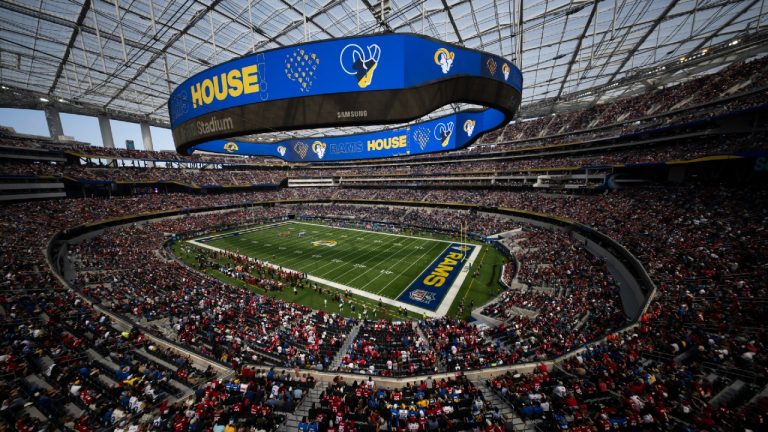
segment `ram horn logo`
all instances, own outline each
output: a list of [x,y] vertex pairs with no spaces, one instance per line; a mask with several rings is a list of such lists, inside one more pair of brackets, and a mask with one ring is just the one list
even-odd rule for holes
[[443,74],[447,74],[450,70],[452,66],[455,57],[455,53],[447,50],[446,48],[441,48],[436,51],[434,55],[434,62],[440,66]]
[[435,301],[435,293],[424,290],[419,289],[413,291],[408,294],[410,299],[418,302],[427,304],[431,303]]
[[473,131],[476,123],[473,119],[469,119],[467,120],[466,120],[463,126],[464,131],[467,133],[467,136],[472,136]]
[[441,142],[441,146],[445,148],[448,144],[454,129],[454,122],[449,122],[447,123],[438,123],[436,127],[434,132],[434,136]]
[[502,66],[502,72],[505,80],[508,80],[510,72],[510,66],[506,63],[505,62]]
[[311,149],[318,157],[318,159],[323,159],[326,149],[326,144],[323,142],[319,141],[315,141],[312,145]]
[[302,160],[306,157],[308,149],[308,145],[302,142],[295,142],[293,146],[294,151],[299,155]]
[[422,151],[424,151],[430,139],[430,130],[427,128],[420,128],[415,129],[413,133],[413,138],[418,144]]
[[234,142],[227,142],[224,146],[224,150],[229,153],[231,153],[236,151],[239,149],[237,144]]
[[380,47],[376,44],[367,46],[368,56],[358,44],[348,44],[342,50],[339,57],[341,66],[345,73],[356,76],[359,88],[366,88],[372,81],[374,72],[380,59],[381,53]]
[[286,150],[287,150],[286,147],[281,145],[277,147],[277,151],[280,155],[281,156],[285,156]]
[[497,69],[497,65],[495,60],[489,57],[486,63],[486,64],[491,76],[495,75]]

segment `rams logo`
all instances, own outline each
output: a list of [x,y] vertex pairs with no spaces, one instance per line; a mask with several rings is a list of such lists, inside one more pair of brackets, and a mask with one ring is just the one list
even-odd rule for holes
[[311,149],[318,157],[318,159],[323,159],[326,149],[326,143],[319,141],[315,141],[312,145]]
[[424,290],[419,289],[413,291],[408,294],[410,299],[421,303],[430,304],[436,300],[435,293]]
[[367,55],[359,45],[355,44],[348,44],[342,50],[339,57],[341,66],[345,73],[356,76],[359,88],[366,88],[372,81],[374,72],[380,59],[381,53],[380,47],[376,44],[367,46]]
[[337,241],[333,240],[319,240],[317,241],[313,241],[312,244],[314,246],[320,246],[333,247],[337,245]]
[[508,80],[510,72],[510,66],[506,63],[505,62],[502,66],[502,72],[505,80]]
[[239,149],[237,144],[233,142],[227,142],[224,146],[224,150],[230,153],[237,151]]
[[455,53],[447,50],[446,48],[441,48],[436,51],[434,55],[434,62],[440,66],[443,74],[447,74],[450,70],[452,66],[455,57]]
[[473,131],[476,123],[474,120],[470,119],[466,120],[463,126],[464,131],[467,133],[467,136],[472,136]]
[[441,142],[441,146],[445,148],[448,144],[454,129],[454,122],[449,122],[447,123],[438,123],[435,129],[434,134],[435,138]]
[[308,148],[307,144],[306,144],[302,142],[295,142],[293,146],[294,151],[299,155],[301,159],[305,158],[307,154]]
[[287,150],[286,147],[281,145],[277,147],[277,151],[280,155],[281,156],[285,156],[286,150]]

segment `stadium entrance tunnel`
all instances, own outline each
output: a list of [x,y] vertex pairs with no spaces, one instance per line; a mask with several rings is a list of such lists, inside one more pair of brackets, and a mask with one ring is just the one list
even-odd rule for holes
[[[159,344],[184,352],[202,365],[212,365],[223,374],[229,373],[229,366],[195,352],[193,348],[170,340],[135,322],[128,317],[115,313],[95,300],[84,295],[75,289],[64,276],[65,269],[69,264],[68,250],[70,246],[107,228],[178,216],[242,209],[251,209],[255,206],[271,207],[285,205],[320,204],[340,204],[389,207],[396,206],[418,208],[436,208],[450,210],[470,210],[504,216],[526,223],[569,232],[576,238],[584,241],[587,248],[595,254],[611,261],[611,265],[621,274],[620,294],[627,319],[627,325],[603,337],[553,359],[542,362],[514,364],[463,372],[468,375],[478,378],[486,377],[509,370],[527,371],[542,363],[550,365],[572,356],[585,349],[588,345],[601,342],[612,334],[633,329],[638,323],[639,318],[646,309],[655,291],[655,287],[639,261],[622,246],[603,234],[577,222],[550,215],[504,208],[492,208],[466,204],[432,203],[401,201],[341,200],[284,200],[234,204],[222,206],[174,210],[139,214],[85,224],[55,235],[48,243],[47,256],[48,263],[57,278],[66,286],[93,306],[96,310],[107,315],[121,326],[127,328],[137,327],[149,335]],[[380,384],[395,387],[424,378],[423,376],[410,376],[406,378],[387,378]],[[352,379],[359,378],[359,374],[335,372],[329,373],[311,371],[320,380],[330,381],[333,376],[344,375]],[[429,374],[434,378],[442,374]],[[450,373],[444,376],[455,375]]]
[[[498,56],[418,35],[397,33],[327,40],[285,47],[244,56],[216,66],[192,76],[176,88],[168,102],[173,137],[178,153],[188,154],[196,150],[228,154],[270,156],[292,162],[317,162],[368,159],[448,151],[467,147],[484,134],[504,126],[512,120],[521,100],[522,74],[514,64]],[[278,131],[331,127],[387,125],[414,121],[440,108],[455,103],[476,104],[487,108],[462,111],[398,128],[341,136],[322,136],[273,142],[258,142],[236,138],[244,135]]]

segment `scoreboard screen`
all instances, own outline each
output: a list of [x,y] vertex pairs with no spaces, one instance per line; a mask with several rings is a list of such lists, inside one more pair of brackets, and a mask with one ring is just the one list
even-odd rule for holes
[[[172,130],[177,150],[185,154],[197,149],[214,152],[274,156],[290,161],[324,161],[374,158],[452,150],[468,145],[484,133],[504,125],[511,119],[519,105],[523,77],[514,65],[498,56],[449,44],[430,38],[408,34],[386,34],[373,36],[329,40],[286,47],[244,56],[213,67],[186,80],[170,95],[169,106]],[[238,136],[275,131],[339,126],[382,125],[413,121],[447,104],[457,102],[477,104],[488,108],[462,112],[396,129],[387,129],[370,133],[331,137],[319,137],[270,143],[261,143],[238,140]]]

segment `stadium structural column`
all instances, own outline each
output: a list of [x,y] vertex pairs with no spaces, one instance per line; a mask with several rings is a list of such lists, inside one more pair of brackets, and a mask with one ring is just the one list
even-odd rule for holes
[[60,136],[64,135],[63,128],[60,115],[60,111],[56,108],[51,106],[46,106],[44,109],[44,113],[49,131],[50,136],[54,141],[58,141]]
[[140,124],[144,150],[149,151],[153,151],[153,143],[151,134],[149,124],[145,122],[140,123]]
[[102,115],[98,116],[98,120],[102,138],[103,147],[108,148],[115,148],[111,127],[110,120],[107,116]]

